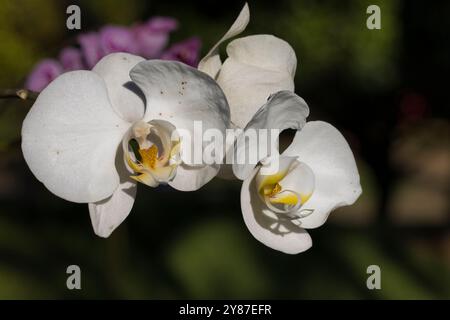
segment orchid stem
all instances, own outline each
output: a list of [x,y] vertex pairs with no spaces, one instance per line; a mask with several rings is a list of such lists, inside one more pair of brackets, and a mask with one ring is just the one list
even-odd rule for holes
[[38,97],[39,93],[25,89],[0,89],[0,99],[4,99],[17,98],[23,100],[27,100],[34,101]]

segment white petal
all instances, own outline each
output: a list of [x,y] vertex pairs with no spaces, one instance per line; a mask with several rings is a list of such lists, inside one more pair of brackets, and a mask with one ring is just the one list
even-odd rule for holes
[[[289,128],[294,129],[301,129],[306,122],[306,118],[309,114],[309,109],[305,101],[294,93],[287,91],[281,91],[272,95],[264,106],[261,107],[248,124],[243,133],[237,138],[235,151],[236,161],[233,165],[233,171],[236,176],[242,180],[248,177],[251,173],[257,162],[265,158],[271,154],[271,149],[276,150],[278,153],[278,135],[272,136],[270,129],[277,129],[281,131]],[[266,150],[262,149],[263,144],[251,143],[256,141],[254,140],[247,142],[246,136],[255,129],[258,135],[263,133],[259,129],[267,129],[269,137],[267,138],[268,144]],[[269,141],[276,139],[275,144],[272,149]],[[253,158],[249,157],[249,153],[253,154]]]
[[202,121],[203,129],[212,128],[216,128],[224,131],[229,125],[229,108],[225,97],[221,89],[213,79],[196,69],[179,62],[158,60],[148,60],[140,63],[132,69],[130,76],[143,92],[146,98],[147,107],[145,112],[144,121],[159,119],[167,121],[173,124],[177,128],[192,130],[195,121]]
[[255,238],[270,248],[290,254],[295,254],[308,250],[312,245],[312,240],[308,233],[303,229],[296,225],[292,222],[284,220],[278,220],[276,216],[267,208],[260,198],[257,192],[256,182],[254,178],[259,169],[255,169],[249,178],[244,180],[241,191],[241,208],[246,226]]
[[206,73],[213,78],[217,78],[216,77],[222,65],[219,53],[219,46],[225,41],[239,34],[244,31],[249,22],[250,18],[250,14],[248,5],[246,2],[239,15],[230,28],[225,34],[211,49],[205,57],[201,60],[199,64],[198,69]]
[[354,157],[352,152],[348,144],[340,132],[331,125],[325,122],[317,121],[313,121],[307,123],[302,130],[297,132],[292,143],[284,152],[282,156],[299,156],[298,160],[306,164],[312,169],[315,179],[315,186],[314,191],[310,199],[303,205],[302,209],[314,209],[313,213],[307,217],[301,220],[301,226],[305,228],[315,228],[321,226],[326,220],[330,212],[339,207],[353,204],[362,192],[359,180],[359,176]]
[[119,178],[115,165],[116,152],[123,136],[128,128],[128,124],[118,117],[111,107],[103,78],[90,71],[74,71],[63,74],[52,82],[47,88],[42,91],[23,122],[22,131],[22,148],[25,159],[34,175],[52,192],[58,196],[70,201],[83,203],[99,201],[108,197],[112,194],[119,184]]
[[295,74],[297,66],[297,60],[295,52],[288,42],[272,35],[260,34],[258,35],[252,35],[236,39],[230,42],[227,47],[228,60],[235,60],[244,64],[251,65],[263,69],[279,72],[287,72],[293,78]]
[[[215,81],[204,73],[178,62],[157,60],[150,60],[138,64],[131,72],[131,77],[145,94],[147,105],[144,121],[159,119],[167,121],[174,125],[182,137],[181,150],[194,150],[193,144],[203,137],[198,137],[198,132],[201,136],[206,129],[217,129],[224,137],[226,128],[229,127],[229,108],[225,97],[222,91]],[[181,157],[184,164],[201,169],[203,166],[201,149],[200,152],[200,163],[196,162],[194,151],[187,153],[182,152]],[[186,132],[190,139],[182,139]],[[210,143],[206,140],[202,146],[204,147]],[[206,181],[203,177],[198,181]],[[194,133],[196,126],[198,130]]]
[[217,174],[220,168],[220,165],[215,165],[199,167],[190,167],[182,164],[178,166],[176,170],[176,174],[173,180],[167,183],[172,187],[180,191],[192,191],[200,189],[204,185],[214,178]]
[[228,45],[227,49],[228,57],[222,67],[218,76],[217,81],[227,97],[231,111],[231,119],[233,123],[243,128],[259,108],[268,98],[273,93],[283,90],[294,91],[294,79],[297,62],[295,53],[290,45],[285,41],[270,35],[255,35],[234,40]]
[[110,236],[113,231],[122,223],[131,211],[136,198],[137,186],[136,182],[129,178],[129,174],[123,163],[123,155],[121,154],[117,156],[116,163],[118,168],[120,168],[120,176],[121,180],[119,185],[111,197],[95,203],[88,203],[89,211],[92,224],[94,231],[98,236],[106,238]]
[[127,121],[132,122],[142,119],[145,109],[143,95],[139,88],[131,81],[129,74],[130,70],[138,63],[145,60],[144,58],[134,55],[126,53],[112,53],[102,58],[95,66],[92,70],[94,72],[101,76],[105,81],[112,106],[119,116]]

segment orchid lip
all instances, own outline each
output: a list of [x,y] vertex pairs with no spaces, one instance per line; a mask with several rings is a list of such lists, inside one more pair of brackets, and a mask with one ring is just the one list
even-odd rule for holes
[[[257,176],[257,187],[260,198],[271,212],[272,211],[280,220],[291,220],[289,221],[300,220],[314,213],[314,209],[307,209],[302,206],[307,202],[314,192],[314,174],[308,166],[297,159],[291,158],[280,158],[278,163],[279,167],[277,173],[270,175],[264,175],[261,169]],[[270,160],[268,157],[266,161],[261,164],[270,166]]]
[[149,122],[139,121],[135,122],[123,140],[124,160],[130,172],[134,174],[129,177],[150,187],[155,187],[162,183],[167,183],[175,178],[177,166],[180,164],[179,155],[179,148],[180,143],[179,139],[172,140],[172,135],[176,128],[171,124],[163,120],[154,120]]

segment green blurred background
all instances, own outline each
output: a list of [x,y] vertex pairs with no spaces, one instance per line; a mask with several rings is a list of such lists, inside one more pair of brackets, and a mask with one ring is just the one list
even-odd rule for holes
[[[190,193],[175,192],[168,187],[153,189],[140,185],[136,205],[127,220],[106,240],[94,236],[86,206],[66,202],[49,193],[33,176],[24,162],[20,148],[20,124],[32,103],[7,100],[0,101],[0,298],[101,298],[188,298],[391,299],[450,298],[450,242],[449,221],[450,143],[448,81],[450,49],[449,2],[403,1],[313,1],[249,1],[252,18],[245,34],[270,33],[287,40],[295,49],[299,62],[295,89],[308,103],[311,109],[310,120],[321,119],[332,123],[341,130],[349,141],[357,159],[364,192],[355,205],[335,211],[325,225],[311,232],[314,247],[303,254],[292,256],[273,251],[256,241],[246,229],[240,213],[240,182],[215,180],[198,191]],[[65,29],[66,7],[74,3],[80,5],[82,12],[82,32],[98,29],[105,24],[129,25],[156,15],[172,16],[179,20],[180,28],[170,38],[174,42],[197,34],[203,41],[202,54],[226,31],[243,5],[242,1],[124,1],[1,0],[0,5],[0,88],[21,87],[26,76],[36,62],[45,57],[55,57],[64,45],[73,43],[77,33]],[[66,287],[66,267],[72,264],[80,265],[82,272],[82,290],[69,291]],[[381,7],[382,30],[366,29],[366,7],[374,3]],[[380,265],[382,274],[382,290],[368,290],[366,268],[372,264]]]

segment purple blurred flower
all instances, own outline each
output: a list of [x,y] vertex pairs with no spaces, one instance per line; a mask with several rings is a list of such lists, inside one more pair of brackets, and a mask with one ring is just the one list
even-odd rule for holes
[[59,62],[53,59],[47,59],[42,61],[33,69],[28,78],[26,83],[26,87],[31,90],[40,91],[50,82],[63,72],[75,70],[92,69],[102,57],[108,54],[116,52],[125,52],[142,56],[147,59],[161,58],[167,60],[173,60],[180,61],[192,66],[196,67],[198,63],[201,43],[199,39],[194,37],[175,44],[165,51],[169,41],[169,37],[170,33],[178,28],[178,23],[176,19],[168,17],[158,16],[150,19],[144,23],[128,27],[108,25],[101,28],[99,32],[90,32],[79,35],[77,39],[81,49],[73,47],[67,47],[62,50],[59,55]]
[[94,32],[83,34],[79,35],[78,39],[84,59],[89,69],[93,68],[95,65],[103,56],[102,50],[100,44],[100,38],[98,34]]
[[139,54],[140,55],[148,59],[155,58],[159,56],[162,51],[166,46],[168,42],[168,35],[165,33],[155,33],[149,29],[146,25],[139,25],[134,28],[134,32]]
[[152,58],[156,58],[161,54],[162,50],[166,47],[169,40],[169,33],[177,28],[178,24],[175,19],[167,17],[156,17],[147,21],[146,23],[135,26],[133,30],[135,37],[135,41],[138,48],[138,54],[148,59]]
[[59,59],[65,71],[79,70],[86,69],[84,65],[82,55],[80,50],[75,48],[70,47],[66,47],[60,52]]
[[190,66],[197,67],[199,60],[199,54],[201,46],[201,42],[199,38],[193,37],[186,40],[177,43],[173,45],[166,51],[162,54],[161,59],[167,60],[171,60],[180,61]]
[[102,50],[103,55],[105,55],[116,52],[125,52],[135,54],[137,53],[137,46],[134,38],[134,34],[132,30],[128,28],[124,27],[116,26],[104,26],[100,31],[100,46]]
[[52,81],[63,72],[63,69],[59,62],[53,59],[44,59],[35,66],[33,70],[29,75],[26,82],[25,87],[30,90],[40,92]]
[[172,32],[178,28],[178,22],[174,18],[166,17],[158,16],[160,17],[154,17],[148,20],[146,24],[148,28],[155,32],[166,33]]

